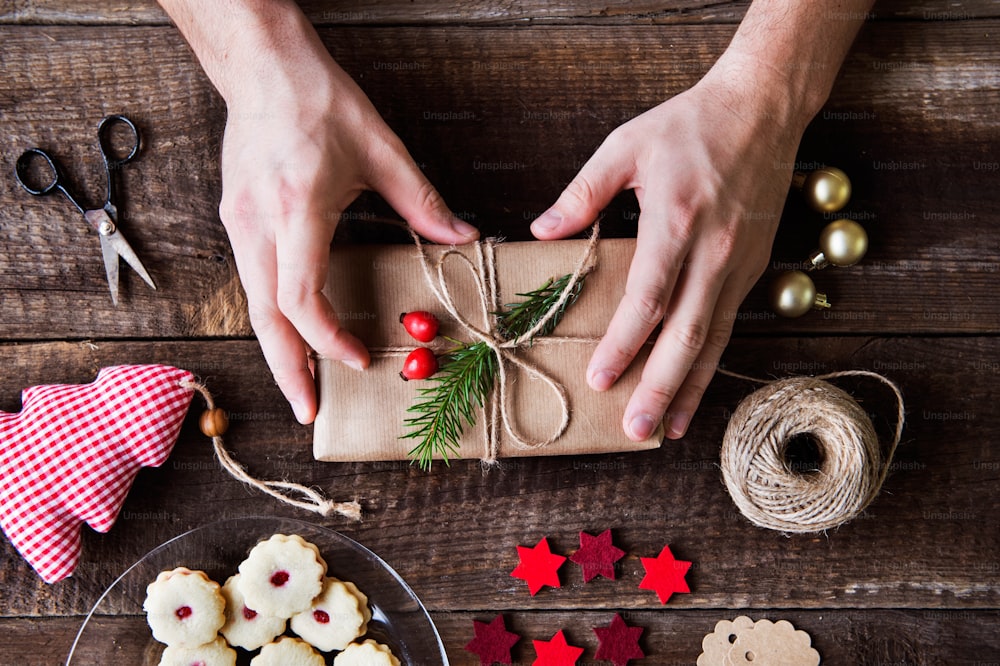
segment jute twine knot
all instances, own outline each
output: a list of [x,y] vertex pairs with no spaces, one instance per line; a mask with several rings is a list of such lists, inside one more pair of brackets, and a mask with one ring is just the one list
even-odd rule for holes
[[[812,377],[795,377],[771,382],[744,399],[733,414],[724,437],[721,453],[721,466],[726,486],[735,503],[745,517],[758,526],[790,533],[812,533],[834,528],[855,518],[875,499],[888,473],[891,461],[900,440],[905,417],[902,393],[893,382],[877,373],[865,371],[845,371]],[[895,434],[884,457],[870,417],[849,394],[824,380],[839,377],[870,377],[888,386],[894,393],[898,407]],[[788,460],[788,445],[794,438],[811,437],[816,442],[822,461],[815,471],[796,470]],[[757,382],[761,380],[719,369],[721,373]]]
[[[484,450],[481,461],[486,467],[496,463],[499,452],[499,432],[502,427],[513,446],[520,449],[541,449],[557,441],[569,427],[571,410],[565,386],[534,364],[516,354],[518,347],[539,343],[560,344],[595,341],[594,339],[552,336],[534,338],[562,308],[570,298],[579,282],[594,268],[599,237],[599,222],[595,222],[590,238],[559,297],[531,328],[516,339],[506,339],[498,331],[496,317],[500,307],[496,268],[495,249],[499,241],[491,238],[473,244],[473,260],[454,247],[446,250],[432,263],[419,237],[411,230],[411,235],[418,251],[427,285],[442,306],[469,337],[488,346],[496,358],[498,370],[494,385],[485,405]],[[514,368],[546,384],[556,397],[561,417],[559,425],[545,438],[530,438],[519,431],[509,409],[509,376]],[[483,325],[478,326],[456,305],[444,268],[450,259],[461,261],[473,276]]]
[[[361,506],[357,501],[341,502],[332,501],[316,490],[297,483],[285,481],[265,481],[257,479],[248,472],[245,467],[233,458],[225,447],[222,436],[212,436],[212,440],[215,453],[222,467],[235,478],[289,505],[325,516],[340,514],[352,520],[361,520]],[[181,387],[198,392],[204,399],[209,410],[216,408],[213,397],[204,385],[193,381],[180,382]]]

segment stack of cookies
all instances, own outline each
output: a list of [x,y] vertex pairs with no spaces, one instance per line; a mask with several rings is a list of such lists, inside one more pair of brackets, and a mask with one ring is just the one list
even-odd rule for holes
[[[233,647],[260,651],[251,661],[251,666],[326,666],[325,653],[336,652],[334,666],[399,666],[399,662],[388,647],[371,639],[355,642],[366,634],[371,615],[367,597],[352,583],[327,576],[327,565],[316,546],[295,535],[276,534],[256,545],[231,577],[221,587],[204,573],[182,567],[161,573],[148,587],[144,608],[154,639],[167,645],[160,660],[160,666],[187,666],[193,662],[211,666],[235,666],[237,654]],[[283,635],[289,627],[296,637]]]

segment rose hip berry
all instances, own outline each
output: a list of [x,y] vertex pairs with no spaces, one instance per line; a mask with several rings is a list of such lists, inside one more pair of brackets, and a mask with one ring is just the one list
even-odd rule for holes
[[413,311],[415,312],[402,313],[399,319],[408,333],[416,340],[422,342],[430,342],[437,336],[440,323],[435,315],[426,311]]
[[276,587],[280,587],[287,582],[289,578],[289,574],[285,571],[278,571],[271,576],[270,581],[271,584]]
[[404,361],[403,369],[400,373],[401,378],[405,381],[427,379],[433,375],[438,371],[439,367],[437,358],[429,348],[423,347],[419,347],[411,352]]

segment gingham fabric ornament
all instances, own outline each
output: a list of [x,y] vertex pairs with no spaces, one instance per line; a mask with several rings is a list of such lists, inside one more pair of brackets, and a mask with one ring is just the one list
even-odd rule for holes
[[59,385],[30,387],[22,392],[22,412],[15,414],[0,413],[0,525],[15,547],[48,584],[71,575],[79,559],[82,522],[103,533],[111,529],[140,466],[160,466],[170,454],[195,391],[186,384],[194,379],[188,371],[160,365],[110,367],[101,370],[95,382],[85,385]]

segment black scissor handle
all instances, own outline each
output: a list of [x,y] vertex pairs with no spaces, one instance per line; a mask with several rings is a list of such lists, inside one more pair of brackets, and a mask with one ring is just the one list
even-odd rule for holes
[[[63,179],[62,174],[55,160],[44,150],[37,148],[29,148],[20,155],[16,162],[15,175],[18,182],[24,190],[35,196],[43,196],[49,194],[61,186]],[[42,158],[47,164],[51,172],[51,181],[40,187],[35,187],[28,173],[35,156]]]
[[[139,130],[133,121],[124,115],[116,114],[103,118],[98,127],[98,134],[100,149],[107,168],[113,170],[133,160],[139,151],[141,142]],[[118,157],[118,153],[111,143],[110,132],[111,128],[118,124],[122,124],[128,127],[131,131],[133,138],[131,149],[125,157]]]

